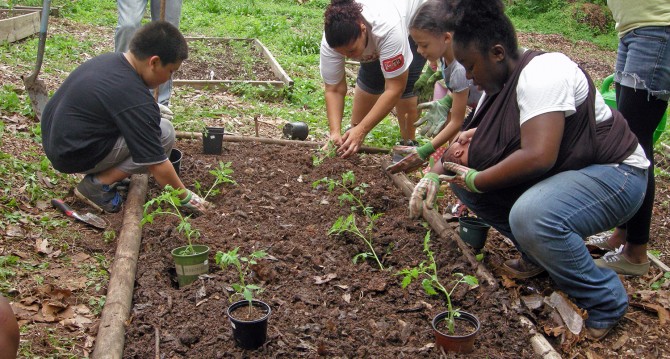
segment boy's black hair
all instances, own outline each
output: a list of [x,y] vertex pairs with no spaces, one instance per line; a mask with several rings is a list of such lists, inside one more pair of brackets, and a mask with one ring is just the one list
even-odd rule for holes
[[330,5],[327,8],[324,15],[324,29],[326,41],[330,47],[334,48],[347,45],[358,38],[361,33],[360,25],[363,19],[361,14],[362,6],[352,0],[332,0]]
[[485,53],[492,47],[497,44],[502,45],[505,49],[508,56],[514,59],[518,59],[518,46],[516,34],[513,24],[504,12],[504,3],[500,0],[442,0],[444,4],[448,7],[451,14],[447,20],[454,29],[454,41],[459,42],[466,47],[474,43],[479,49],[481,53]]
[[452,16],[453,5],[448,4],[454,1],[438,0],[429,0],[421,5],[410,21],[409,29],[414,29],[426,31],[435,34],[440,34],[454,31],[454,21],[448,21]]
[[179,30],[173,25],[166,21],[153,21],[141,27],[132,37],[129,47],[130,52],[140,60],[144,60],[152,56],[157,56],[160,58],[162,65],[177,63],[187,59],[188,55],[188,46],[185,39]]

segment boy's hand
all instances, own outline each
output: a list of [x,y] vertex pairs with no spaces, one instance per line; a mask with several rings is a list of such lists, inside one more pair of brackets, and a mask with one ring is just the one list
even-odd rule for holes
[[181,205],[184,209],[184,210],[197,216],[206,213],[207,211],[212,205],[208,202],[196,194],[189,190],[187,190],[187,196],[181,200]]

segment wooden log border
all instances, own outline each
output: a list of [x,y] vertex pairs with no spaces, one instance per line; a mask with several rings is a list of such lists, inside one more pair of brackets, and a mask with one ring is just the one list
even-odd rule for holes
[[103,308],[92,358],[99,359],[108,359],[122,358],[125,341],[125,327],[131,311],[133,293],[141,240],[141,221],[148,185],[148,175],[132,175],[128,196],[125,206],[122,229],[118,238],[117,247],[113,261],[108,289],[106,295],[106,302]]
[[[322,147],[326,144],[324,143],[309,141],[304,141],[281,139],[277,139],[264,137],[242,136],[236,136],[224,134],[223,139],[224,142],[255,142],[282,145],[294,145],[311,148],[318,148]],[[385,148],[362,146],[359,152],[370,154],[390,154],[392,150]],[[202,139],[202,133],[192,132],[176,131],[176,137],[179,139]]]

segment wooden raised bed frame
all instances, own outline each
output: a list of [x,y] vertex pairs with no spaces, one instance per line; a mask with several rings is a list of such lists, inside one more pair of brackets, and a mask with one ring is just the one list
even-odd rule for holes
[[278,80],[270,81],[234,80],[193,80],[173,79],[173,86],[190,86],[194,88],[200,89],[208,87],[211,88],[224,88],[238,84],[263,85],[273,86],[277,88],[292,87],[294,82],[286,73],[266,47],[256,38],[231,38],[209,37],[186,37],[186,41],[193,41],[204,40],[218,42],[245,41],[253,43],[267,61],[272,69]]
[[0,43],[7,42],[11,43],[25,38],[38,32],[40,25],[40,15],[41,11],[16,9],[10,10],[4,9],[0,9],[0,14],[6,14],[10,13],[16,16],[0,19]]

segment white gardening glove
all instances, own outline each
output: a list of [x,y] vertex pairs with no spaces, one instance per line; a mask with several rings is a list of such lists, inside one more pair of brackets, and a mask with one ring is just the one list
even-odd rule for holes
[[161,118],[171,122],[174,116],[173,112],[166,106],[159,103],[158,104],[160,110],[160,114]]
[[437,195],[440,184],[439,176],[435,173],[429,172],[423,177],[415,187],[410,198],[409,211],[410,218],[416,219],[422,214],[424,203],[428,209],[432,209],[437,198]]
[[185,211],[197,216],[206,213],[211,206],[211,204],[196,194],[189,190],[187,190],[187,196],[181,200],[181,205]]

